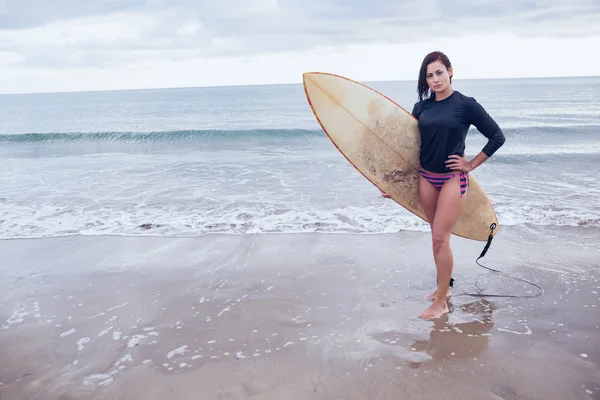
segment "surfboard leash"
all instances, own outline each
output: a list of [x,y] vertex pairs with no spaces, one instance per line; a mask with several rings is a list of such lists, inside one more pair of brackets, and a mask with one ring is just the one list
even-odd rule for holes
[[487,242],[483,250],[480,255],[476,260],[476,263],[481,267],[490,271],[511,279],[526,283],[540,289],[539,293],[532,295],[512,295],[490,294],[482,294],[483,289],[480,288],[477,284],[477,280],[475,281],[475,285],[479,292],[477,293],[473,293],[463,292],[463,294],[475,297],[493,297],[516,298],[534,298],[539,296],[544,293],[544,289],[540,286],[534,283],[518,277],[511,276],[501,271],[485,266],[478,261],[485,256],[491,245],[493,238],[493,231],[496,229],[497,225],[495,222],[490,225],[490,234],[488,238]]

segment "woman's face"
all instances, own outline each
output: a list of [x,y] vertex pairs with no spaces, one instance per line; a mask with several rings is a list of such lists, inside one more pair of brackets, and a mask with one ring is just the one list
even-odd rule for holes
[[446,69],[445,65],[440,61],[436,61],[429,64],[427,68],[426,80],[430,89],[434,92],[441,93],[447,90],[450,86],[450,77],[452,73],[452,68]]

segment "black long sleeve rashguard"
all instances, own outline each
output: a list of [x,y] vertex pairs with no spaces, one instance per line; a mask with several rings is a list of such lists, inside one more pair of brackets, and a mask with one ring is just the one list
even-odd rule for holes
[[433,98],[426,99],[415,104],[412,113],[418,120],[418,124],[421,135],[420,164],[423,169],[436,173],[443,173],[452,172],[446,165],[446,161],[450,155],[459,155],[464,157],[466,135],[471,124],[489,140],[482,150],[489,158],[505,143],[505,136],[497,124],[474,98],[466,96],[455,90],[448,98],[438,101]]

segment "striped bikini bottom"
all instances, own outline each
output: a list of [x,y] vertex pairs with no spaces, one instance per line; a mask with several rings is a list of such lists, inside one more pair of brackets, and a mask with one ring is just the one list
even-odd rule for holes
[[[438,190],[440,190],[445,182],[455,177],[457,174],[439,175],[435,175],[429,174],[421,169],[419,171],[420,175],[424,178],[430,183]],[[464,172],[460,172],[460,183],[461,199],[465,193],[469,183],[469,178],[468,173]]]

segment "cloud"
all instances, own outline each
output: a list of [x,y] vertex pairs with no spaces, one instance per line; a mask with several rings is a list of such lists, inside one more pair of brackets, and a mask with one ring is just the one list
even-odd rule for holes
[[0,12],[0,29],[24,29],[37,27],[54,22],[89,16],[100,16],[129,9],[135,9],[144,3],[137,0],[103,1],[104,0],[92,1],[64,0],[3,0],[5,3],[3,8],[4,12]]
[[400,44],[431,40],[443,37],[456,37],[489,34],[511,33],[521,37],[580,37],[600,35],[600,3],[596,0],[575,0],[567,2],[555,0],[369,0],[200,0],[102,0],[92,1],[70,0],[5,0],[6,4],[0,15],[0,64],[23,68],[100,68],[146,64],[155,60],[178,62],[200,58],[231,57],[247,57],[270,53],[293,52],[325,47],[339,49],[356,44]]

